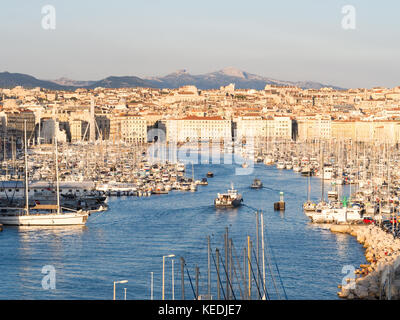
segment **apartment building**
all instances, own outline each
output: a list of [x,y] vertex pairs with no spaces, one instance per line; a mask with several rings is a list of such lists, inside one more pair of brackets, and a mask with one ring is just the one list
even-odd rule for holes
[[359,120],[336,120],[332,122],[332,137],[339,140],[348,139],[355,141],[367,142],[376,141],[392,143],[400,143],[400,121],[394,120],[363,121]]
[[167,140],[180,142],[191,141],[219,141],[233,138],[232,137],[232,125],[231,120],[227,120],[221,117],[207,117],[189,116],[181,119],[168,119],[166,122]]
[[309,116],[304,116],[296,118],[297,126],[297,135],[296,139],[302,141],[316,139],[331,139],[332,135],[332,121],[330,116],[322,115],[307,115]]
[[123,114],[111,117],[110,122],[110,139],[117,141],[122,141],[126,143],[143,143],[147,141],[147,125],[146,120],[142,117],[135,115]]
[[259,116],[243,116],[245,117],[240,117],[235,120],[236,124],[236,137],[239,139],[250,137],[254,138],[258,137],[262,138],[267,137],[267,120]]
[[293,122],[291,117],[287,116],[284,116],[276,115],[271,118],[267,119],[267,137],[272,137],[279,140],[282,139],[292,139],[292,128]]
[[72,120],[68,121],[69,123],[70,136],[71,142],[77,142],[81,141],[86,138],[85,137],[85,133],[87,132],[88,126],[88,122],[82,120],[74,119],[76,120]]

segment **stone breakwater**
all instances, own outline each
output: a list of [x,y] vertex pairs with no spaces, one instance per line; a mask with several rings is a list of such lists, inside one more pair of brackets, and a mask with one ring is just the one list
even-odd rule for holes
[[360,269],[355,272],[358,277],[354,279],[347,279],[347,284],[337,286],[342,290],[338,292],[338,296],[345,299],[400,299],[400,239],[397,239],[377,226],[374,225],[366,226],[332,225],[330,229],[333,232],[348,233],[356,237],[358,242],[362,244],[366,250],[365,256],[369,264],[365,265],[360,265]]

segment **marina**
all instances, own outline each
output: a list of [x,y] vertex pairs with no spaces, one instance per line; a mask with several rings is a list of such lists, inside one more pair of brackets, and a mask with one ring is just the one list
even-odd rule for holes
[[[0,300],[6,300],[4,312],[20,300],[103,301],[98,306],[126,307],[147,318],[252,318],[248,312],[267,317],[275,304],[282,316],[294,299],[297,313],[307,300],[352,300],[400,300],[400,87],[397,77],[399,46],[396,41],[398,0],[384,5],[370,1],[306,1],[258,1],[256,6],[233,1],[188,2],[132,1],[84,3],[75,0],[50,3],[4,1],[0,23],[4,32],[0,73]],[[307,315],[316,309],[306,306]]]
[[[294,193],[293,190],[305,189],[305,178],[289,169],[282,171],[262,163],[255,165],[253,174],[246,176],[235,175],[235,169],[241,165],[208,164],[194,165],[195,178],[204,177],[209,170],[215,173],[208,185],[200,188],[195,193],[173,190],[165,195],[146,197],[109,197],[107,211],[93,214],[83,227],[54,228],[36,227],[6,227],[0,236],[5,249],[1,251],[1,271],[4,277],[2,293],[8,292],[1,299],[41,299],[112,299],[112,281],[122,277],[132,280],[126,284],[128,299],[150,299],[151,272],[154,276],[154,299],[161,299],[162,256],[173,253],[176,257],[175,299],[179,299],[179,288],[178,259],[183,256],[194,282],[196,264],[203,275],[200,279],[200,294],[206,294],[207,246],[206,236],[210,234],[212,247],[223,247],[225,228],[229,226],[229,233],[238,249],[247,245],[247,235],[255,236],[255,211],[244,205],[230,209],[221,209],[213,207],[213,201],[217,193],[227,189],[227,181],[232,182],[237,190],[241,191],[246,205],[263,209],[266,239],[271,248],[279,268],[282,281],[289,299],[337,299],[337,286],[343,279],[342,269],[344,265],[358,265],[365,262],[364,250],[351,235],[333,233],[322,225],[312,225],[301,209],[306,195]],[[41,268],[49,263],[57,269],[57,290],[47,291],[41,288]],[[284,212],[274,212],[272,206],[280,191],[285,192],[285,201],[290,203]],[[316,201],[320,194],[320,179],[311,177],[311,200]],[[165,299],[172,299],[171,282],[171,260],[167,265],[168,275],[166,283]],[[253,190],[248,187],[256,177],[269,183],[260,190]],[[190,282],[185,278],[186,299],[193,299]],[[216,295],[217,277],[214,268],[211,275],[214,299]],[[253,298],[257,299],[256,289],[253,284]],[[117,299],[122,299],[122,292],[117,290]],[[272,284],[270,280],[266,282],[269,289]],[[347,193],[348,186],[344,186]]]
[[[237,222],[225,222],[237,237],[229,239],[232,243],[248,242],[243,249],[251,253],[254,239],[250,240],[250,227],[254,221],[254,214],[260,210],[265,211],[265,229],[274,228],[279,224],[269,224],[269,219],[278,217],[285,222],[286,216],[294,213],[302,228],[311,228],[315,233],[343,231],[334,226],[358,226],[362,228],[372,225],[396,237],[400,233],[397,224],[398,205],[395,162],[391,163],[388,152],[390,145],[376,145],[376,149],[383,148],[382,158],[372,157],[371,146],[343,141],[326,143],[320,140],[305,144],[287,141],[269,143],[259,143],[254,150],[254,160],[249,150],[253,147],[242,144],[233,144],[231,152],[225,154],[226,144],[193,143],[182,146],[186,152],[187,158],[174,160],[173,150],[169,149],[160,157],[157,144],[135,146],[95,143],[56,147],[56,171],[51,174],[51,160],[47,167],[35,165],[43,162],[46,154],[43,150],[50,150],[52,146],[33,147],[12,161],[21,165],[23,158],[28,172],[25,183],[21,180],[26,170],[15,170],[18,166],[9,167],[5,156],[3,162],[7,172],[17,172],[15,180],[2,181],[0,192],[3,202],[0,214],[0,222],[5,225],[35,226],[48,225],[88,225],[88,231],[92,218],[96,223],[111,217],[120,205],[131,209],[126,211],[132,219],[137,211],[142,212],[144,204],[160,203],[159,209],[163,211],[168,208],[174,212],[175,197],[184,203],[200,204],[201,212],[219,216],[246,215],[247,230],[235,231]],[[287,299],[286,286],[290,286],[278,269],[280,254],[274,255],[274,240],[268,241],[266,246],[271,246],[268,259],[269,273],[265,276],[271,280],[261,284],[260,276],[255,276],[253,268],[260,269],[261,257],[249,254],[248,277],[252,278],[246,286],[245,279],[235,277],[242,299],[271,299],[275,290],[275,298],[282,299],[282,291]],[[197,254],[194,270],[190,271],[184,261],[193,256],[193,252],[189,251],[182,260],[181,273],[187,272],[197,279],[193,298],[209,297],[212,293],[200,294],[199,278],[201,262]],[[354,291],[337,292],[339,298],[356,299],[365,299],[365,289],[361,295]],[[222,286],[219,251],[216,247],[218,262],[214,262],[218,289]],[[371,289],[366,298],[376,299],[382,296],[382,290]],[[242,288],[251,288],[251,282],[259,291],[244,294]],[[198,160],[210,155],[210,150],[215,164],[207,160],[197,165]],[[247,256],[241,250],[232,259],[241,260]],[[276,288],[268,288],[268,284],[281,282],[281,292]],[[35,176],[43,180],[28,182],[29,190],[25,190],[26,181]],[[227,261],[225,256],[224,268],[235,268],[235,263]],[[179,221],[170,232],[174,232],[188,221]],[[359,262],[354,265],[354,270],[363,270],[363,264]],[[225,291],[234,296],[236,290],[227,286]],[[273,257],[277,272],[273,273],[270,263]],[[184,219],[188,211],[198,211],[187,207],[182,213]],[[361,282],[365,274],[359,271],[357,280]],[[226,275],[226,285],[235,279]],[[207,273],[211,279],[210,257]],[[206,202],[202,201],[213,193],[214,197]],[[146,299],[138,293],[133,299]],[[77,157],[83,153],[83,148],[87,151],[85,157]],[[244,175],[237,174],[239,170],[247,170]],[[105,159],[109,156],[117,161],[111,162]],[[259,253],[259,231],[256,236]],[[382,269],[376,281],[381,282]],[[225,239],[225,252],[230,247]],[[207,290],[211,293],[211,285],[208,281]],[[230,162],[229,156],[235,157],[236,161]],[[396,296],[397,284],[393,292],[392,296]],[[183,295],[185,283],[181,281]],[[231,187],[226,191],[228,180]],[[198,239],[204,238],[200,231]],[[208,226],[202,233],[210,231]],[[355,257],[346,255],[351,261]],[[293,205],[293,198],[299,203]],[[157,214],[156,209],[149,214]],[[288,232],[298,233],[297,229]],[[216,160],[216,154],[222,158]],[[386,178],[379,178],[383,173]],[[291,185],[294,180],[298,185]],[[112,205],[118,206],[113,211]],[[218,299],[222,298],[219,290]]]

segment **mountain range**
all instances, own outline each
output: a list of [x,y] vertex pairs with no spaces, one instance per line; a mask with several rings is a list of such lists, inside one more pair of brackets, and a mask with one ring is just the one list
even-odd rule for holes
[[138,87],[159,88],[168,88],[172,89],[187,85],[193,85],[202,90],[215,89],[234,83],[236,88],[241,89],[250,89],[263,90],[266,84],[286,86],[296,86],[305,89],[318,89],[326,87],[330,87],[334,89],[343,90],[343,88],[310,81],[302,81],[298,82],[278,80],[245,72],[236,68],[230,67],[218,71],[199,75],[193,75],[183,69],[161,77],[146,77],[142,78],[135,76],[112,76],[96,81],[77,81],[66,78],[62,78],[54,80],[41,80],[27,74],[4,72],[0,73],[0,88],[11,88],[17,86],[22,86],[27,88],[40,87],[47,89],[58,90],[74,90],[78,88],[83,88],[92,89],[97,87],[112,88]]

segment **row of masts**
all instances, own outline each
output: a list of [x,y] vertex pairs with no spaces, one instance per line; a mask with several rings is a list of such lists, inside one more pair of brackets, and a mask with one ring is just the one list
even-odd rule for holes
[[[194,300],[209,300],[213,299],[222,300],[250,300],[255,299],[266,300],[287,298],[276,262],[273,264],[273,256],[266,254],[264,228],[264,217],[262,211],[256,210],[256,240],[255,247],[250,235],[246,236],[246,245],[241,251],[237,252],[233,239],[230,236],[228,227],[225,228],[225,232],[223,236],[223,250],[217,247],[213,250],[211,242],[211,236],[207,236],[207,277],[206,288],[201,289],[200,284],[200,268],[197,263],[194,268],[194,278],[191,274],[184,258],[180,257],[181,271],[180,269],[181,294],[180,299],[184,301],[187,297],[185,290],[185,278],[189,283],[192,292]],[[175,299],[174,288],[174,280],[172,280],[173,292],[172,299]],[[162,299],[165,299],[164,281],[163,284],[163,292]],[[153,297],[153,289],[151,286],[151,297]],[[242,253],[241,259],[238,254]],[[269,284],[267,278],[271,280]],[[275,275],[273,270],[275,266]],[[153,279],[151,284],[153,287]]]
[[[24,151],[25,173],[25,214],[29,216],[29,187],[28,166],[28,151],[26,129],[26,119],[24,122]],[[57,214],[61,214],[60,207],[60,195],[59,184],[58,163],[58,147],[57,138],[55,138],[55,169],[56,183],[56,187],[57,193],[56,191],[57,207]]]

